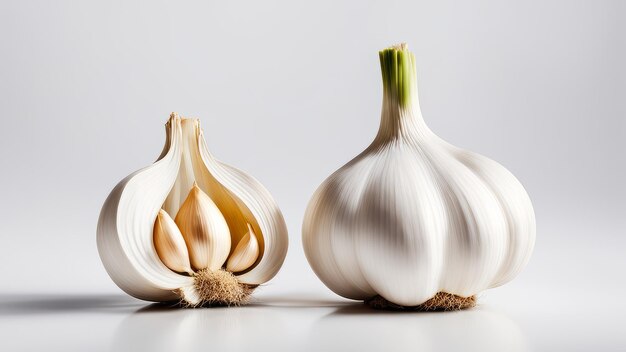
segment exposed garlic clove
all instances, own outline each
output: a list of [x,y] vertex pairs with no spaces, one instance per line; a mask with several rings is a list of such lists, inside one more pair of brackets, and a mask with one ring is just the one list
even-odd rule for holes
[[170,269],[177,272],[186,272],[192,275],[193,271],[190,265],[190,261],[187,247],[183,236],[174,221],[167,212],[161,209],[158,214],[154,225],[153,234],[154,245],[158,256],[165,265]]
[[248,222],[248,231],[244,237],[240,240],[235,249],[229,258],[226,265],[226,270],[233,272],[241,272],[247,269],[253,265],[257,259],[259,254],[259,248],[256,236],[250,224]]
[[178,226],[186,243],[190,256],[192,267],[196,270],[205,269],[216,270],[220,269],[228,257],[231,246],[231,241],[230,232],[224,217],[212,200],[194,183],[192,189],[176,215],[175,222]]

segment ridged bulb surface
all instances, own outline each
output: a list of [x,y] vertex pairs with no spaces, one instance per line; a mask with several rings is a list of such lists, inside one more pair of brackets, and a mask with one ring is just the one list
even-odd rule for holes
[[516,276],[529,260],[535,242],[535,219],[531,201],[519,181],[500,164],[483,156],[452,146],[434,134],[425,124],[419,109],[414,58],[405,46],[388,48],[380,53],[384,87],[383,109],[379,131],[375,139],[367,149],[324,181],[312,197],[305,214],[303,229],[303,244],[308,261],[317,275],[331,290],[347,298],[363,300],[379,295],[388,301],[401,306],[418,306],[442,292],[468,298],[490,288],[504,284]]

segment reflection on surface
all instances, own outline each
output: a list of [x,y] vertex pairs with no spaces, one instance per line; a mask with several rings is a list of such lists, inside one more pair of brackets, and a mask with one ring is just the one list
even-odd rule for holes
[[359,303],[332,296],[327,297],[294,293],[289,295],[263,295],[247,307],[183,309],[156,304],[148,304],[125,295],[30,295],[0,296],[0,329],[4,337],[0,342],[0,351],[41,350],[86,351],[241,351],[323,351],[336,350],[352,352],[369,351],[528,351],[526,340],[515,322],[500,312],[483,306],[467,311],[445,313],[395,312],[375,311]]
[[362,351],[372,350],[415,351],[524,351],[528,350],[525,339],[517,325],[510,319],[500,313],[479,308],[460,312],[393,312],[375,311],[361,304],[342,301],[330,301],[300,300],[292,299],[269,299],[262,304],[240,307],[201,309],[178,309],[155,305],[141,309],[124,319],[117,328],[111,349],[116,351],[135,350],[168,351],[175,350],[208,351],[249,350],[261,351],[270,350],[324,351],[335,350]]
[[[528,345],[520,329],[512,320],[500,313],[487,310],[480,307],[465,311],[451,312],[400,312],[374,311],[362,305],[355,305],[338,309],[318,320],[310,330],[309,341],[317,343],[319,351],[334,348],[348,348],[356,350],[383,350],[391,348],[396,351],[529,351]],[[342,336],[342,338],[329,340],[327,336]]]
[[223,351],[238,350],[245,351],[286,350],[291,349],[302,350],[304,346],[303,340],[312,319],[317,318],[335,308],[345,306],[350,303],[339,301],[310,299],[296,299],[288,297],[271,297],[244,307],[221,307],[190,309],[179,309],[156,304],[138,310],[123,320],[116,331],[112,350],[119,351],[141,350],[160,351],[184,350],[193,351]]
[[175,351],[202,350],[206,351],[249,350],[272,346],[263,344],[267,339],[266,335],[284,330],[286,322],[284,316],[266,308],[240,308],[182,309],[155,309],[141,310],[123,320],[117,329],[111,350],[119,351],[134,350],[165,351]]

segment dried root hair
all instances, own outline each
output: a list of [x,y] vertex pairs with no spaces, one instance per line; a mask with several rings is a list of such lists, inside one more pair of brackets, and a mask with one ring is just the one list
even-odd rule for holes
[[201,307],[224,306],[238,306],[248,304],[251,294],[257,286],[253,285],[243,284],[230,272],[221,269],[216,271],[212,271],[208,269],[204,269],[194,273],[194,285],[200,298],[200,303],[193,305],[183,302],[180,303],[186,307]]
[[368,299],[364,303],[374,309],[401,311],[449,311],[460,310],[474,307],[477,301],[476,296],[465,297],[443,292],[438,292],[435,296],[420,305],[414,306],[403,306],[390,302],[378,295]]

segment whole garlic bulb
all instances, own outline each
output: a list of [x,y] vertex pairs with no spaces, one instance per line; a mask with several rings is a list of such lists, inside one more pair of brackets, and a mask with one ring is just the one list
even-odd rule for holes
[[278,272],[285,258],[288,245],[287,230],[282,214],[269,193],[259,182],[243,172],[217,160],[209,153],[198,120],[181,118],[173,113],[166,125],[166,144],[156,163],[127,176],[113,189],[102,208],[97,229],[97,243],[101,259],[109,275],[118,286],[132,296],[149,301],[170,301],[179,300],[190,306],[245,303],[249,295],[255,287],[268,281]]
[[486,289],[504,284],[517,275],[529,260],[535,241],[535,217],[530,199],[519,181],[501,165],[483,156],[452,146],[434,134],[425,124],[420,111],[417,92],[415,61],[413,54],[403,44],[380,51],[380,58],[384,88],[382,116],[379,131],[371,145],[358,156],[326,179],[313,196],[306,211],[303,227],[303,244],[308,261],[319,278],[334,292],[347,298],[368,301],[373,307],[415,307],[419,309],[459,309],[475,305],[475,295]]

